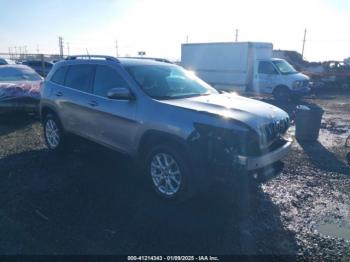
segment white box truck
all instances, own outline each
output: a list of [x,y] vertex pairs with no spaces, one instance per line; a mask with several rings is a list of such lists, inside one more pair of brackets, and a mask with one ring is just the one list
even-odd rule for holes
[[195,74],[218,90],[233,91],[251,91],[261,93],[268,93],[272,94],[278,99],[286,99],[292,96],[298,96],[309,93],[309,77],[296,71],[288,62],[282,59],[272,58],[273,45],[271,43],[253,42],[225,42],[223,43],[200,43],[182,44],[181,51],[181,65],[186,68],[197,73]]

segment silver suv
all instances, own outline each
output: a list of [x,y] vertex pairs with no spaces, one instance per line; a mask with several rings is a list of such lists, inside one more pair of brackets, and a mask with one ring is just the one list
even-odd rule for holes
[[107,56],[72,56],[63,61],[56,63],[45,80],[40,107],[46,142],[49,149],[56,151],[62,151],[67,145],[67,134],[72,133],[88,139],[141,160],[144,171],[156,193],[167,199],[184,199],[196,192],[218,175],[223,173],[216,170],[225,170],[227,176],[233,176],[243,172],[248,175],[253,172],[265,170],[288,153],[291,145],[290,141],[283,137],[289,126],[289,118],[286,112],[271,105],[234,94],[220,93],[188,71],[174,64],[147,59],[116,58]]

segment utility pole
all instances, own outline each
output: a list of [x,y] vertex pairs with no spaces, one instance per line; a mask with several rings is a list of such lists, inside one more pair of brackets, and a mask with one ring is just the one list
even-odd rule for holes
[[305,29],[304,32],[304,36],[302,48],[302,54],[301,55],[303,60],[304,56],[304,52],[306,39],[307,29]]
[[60,35],[58,39],[59,39],[59,49],[60,55],[62,58],[64,54],[63,51],[63,39]]
[[189,37],[190,36],[186,35],[186,43],[190,42],[189,41]]
[[119,57],[118,42],[116,39],[115,43],[116,53],[116,57]]
[[69,56],[70,55],[70,51],[69,42],[67,42],[67,55]]
[[27,51],[27,46],[24,46],[24,54],[27,55],[28,54]]
[[235,31],[235,42],[239,41],[238,40],[238,34],[239,30],[237,28]]
[[38,55],[39,53],[39,45],[37,43],[37,51],[36,49]]

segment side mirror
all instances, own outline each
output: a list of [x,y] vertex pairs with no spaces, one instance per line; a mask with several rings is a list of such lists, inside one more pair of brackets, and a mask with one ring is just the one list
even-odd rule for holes
[[135,98],[134,96],[128,88],[120,87],[122,88],[113,88],[108,91],[107,96],[107,97],[111,99],[122,100],[134,100]]

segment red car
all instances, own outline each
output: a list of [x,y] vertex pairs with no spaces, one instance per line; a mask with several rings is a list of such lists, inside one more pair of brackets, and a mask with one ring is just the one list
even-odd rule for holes
[[0,65],[0,112],[9,111],[18,111],[37,112],[40,99],[40,93],[41,83],[43,82],[43,78],[32,69],[30,67],[23,65]]

